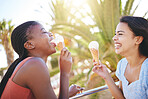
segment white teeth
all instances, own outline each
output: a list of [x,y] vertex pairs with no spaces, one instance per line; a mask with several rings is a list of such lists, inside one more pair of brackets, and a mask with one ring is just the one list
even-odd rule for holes
[[119,44],[115,44],[115,47],[121,47],[121,45]]

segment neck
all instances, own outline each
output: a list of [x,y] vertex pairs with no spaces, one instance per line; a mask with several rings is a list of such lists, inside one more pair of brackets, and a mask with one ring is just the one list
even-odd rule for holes
[[140,66],[144,61],[147,57],[144,56],[139,54],[134,54],[132,55],[124,58],[128,59],[127,60],[131,68],[132,67]]
[[45,56],[37,54],[29,54],[30,57],[38,57],[42,58],[45,62],[46,64],[48,56]]

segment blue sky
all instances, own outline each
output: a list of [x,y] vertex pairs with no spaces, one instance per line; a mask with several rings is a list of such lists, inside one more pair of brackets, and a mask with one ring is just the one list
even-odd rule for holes
[[0,0],[0,20],[4,19],[9,20],[11,19],[13,24],[15,24],[15,26],[16,26],[26,21],[28,21],[33,20],[38,21],[42,23],[45,23],[46,20],[50,21],[49,20],[49,15],[47,18],[47,15],[43,12],[39,12],[35,10],[41,10],[40,8],[41,4],[42,6],[45,5],[47,6],[47,0]]
[[[33,8],[31,5],[32,1],[30,4],[29,1],[29,0],[0,0],[0,18],[3,19],[3,18],[8,19],[6,20],[12,19],[13,23],[16,23],[14,24],[18,23],[19,20],[19,23],[22,19],[22,21],[28,19],[30,19],[28,18],[33,16],[29,15],[30,12],[32,12]],[[31,1],[33,0],[30,0]]]
[[[49,16],[45,15],[47,14],[43,12],[34,11],[36,10],[40,10],[40,5],[46,5],[47,7],[47,3],[44,1],[48,1],[46,0],[0,0],[0,21],[4,19],[8,20],[12,20],[12,24],[14,24],[16,26],[26,21],[33,20],[38,21],[42,24],[48,22],[46,21],[50,21]],[[1,44],[0,46],[0,68],[3,67],[7,66],[6,57],[4,49]],[[16,53],[15,54],[15,58],[17,58],[18,57]],[[45,28],[48,26],[44,25]]]
[[[38,21],[42,24],[43,24],[45,28],[49,28],[49,26],[47,26],[43,23],[50,23],[49,20],[50,22],[50,18],[44,11],[42,12],[38,12],[34,10],[41,10],[40,8],[41,4],[47,11],[49,8],[49,7],[47,3],[47,1],[51,1],[49,0],[0,0],[0,22],[2,19],[6,19],[7,21],[11,19],[13,24],[16,26],[26,21],[33,20]],[[143,16],[144,14],[144,12],[148,11],[148,0],[141,0],[140,5],[135,14],[135,16]],[[4,50],[0,44],[0,67],[3,66],[7,66],[5,53]],[[140,0],[135,0],[134,7],[138,4]],[[75,0],[77,5],[79,2],[79,0]],[[126,0],[122,0],[124,6]],[[148,15],[145,17],[148,18]],[[18,56],[16,55],[15,55],[16,57]]]

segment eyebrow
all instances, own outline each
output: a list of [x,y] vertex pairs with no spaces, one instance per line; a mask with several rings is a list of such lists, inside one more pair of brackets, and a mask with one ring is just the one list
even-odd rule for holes
[[126,33],[124,31],[120,30],[121,31],[116,31],[114,32],[120,33],[121,32]]

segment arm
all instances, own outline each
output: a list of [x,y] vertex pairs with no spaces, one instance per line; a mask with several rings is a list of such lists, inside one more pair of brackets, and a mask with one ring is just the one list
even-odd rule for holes
[[[100,65],[96,65],[97,63],[98,62],[94,62],[95,67],[94,65],[93,70],[93,71],[103,78],[108,86],[110,91],[115,98],[116,99],[124,99],[124,97],[122,93],[122,89],[121,91],[115,84],[112,78],[107,69],[105,65],[101,64],[101,63],[100,61]],[[119,86],[121,87],[122,86],[121,81]]]
[[[57,99],[56,95],[55,94],[51,85],[51,83],[48,69],[45,62],[40,58],[33,58],[29,60],[23,65],[25,65],[27,66],[23,66],[21,73],[21,74],[18,75],[21,76],[22,80],[24,86],[30,89],[34,95],[36,99]],[[63,50],[60,57],[60,91],[59,98],[62,99],[68,99],[69,95],[68,96],[69,86],[69,75],[71,68],[72,61],[70,51],[69,53],[67,49],[66,51]]]
[[69,74],[65,73],[60,73],[60,88],[59,92],[60,90],[59,95],[59,99],[68,99],[69,95]]
[[60,87],[59,98],[62,99],[68,99],[69,97],[69,76],[72,64],[72,60],[71,53],[65,48],[63,49],[62,50],[60,56],[60,64],[59,62],[60,68]]
[[[18,71],[13,80],[18,84],[22,86],[31,90],[34,96],[38,99],[49,99],[49,98],[53,99],[57,99],[57,98],[52,88],[50,78],[48,69],[45,62],[40,58],[32,58],[26,62],[22,68]],[[59,98],[69,97],[68,96],[68,90],[70,93],[70,96],[72,96],[76,93],[80,91],[80,89],[79,88],[71,87],[74,89],[69,91],[69,73],[71,68],[72,61],[70,53],[64,52],[64,53],[64,57],[62,53],[61,57],[60,68],[61,72],[60,79],[61,79],[60,88],[60,94]],[[65,57],[65,55],[66,55],[68,56]]]
[[[125,99],[121,89],[118,87],[117,87],[112,78],[113,77],[109,77],[109,78],[105,80],[105,81],[108,86],[110,91],[114,97],[116,99]],[[119,87],[121,84],[121,80],[119,83]]]

